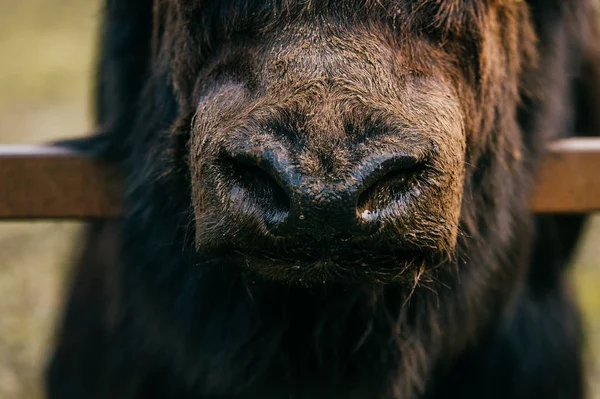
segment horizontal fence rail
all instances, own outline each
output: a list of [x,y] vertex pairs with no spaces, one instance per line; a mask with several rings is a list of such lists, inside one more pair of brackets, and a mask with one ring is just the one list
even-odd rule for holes
[[[0,145],[0,219],[57,219],[116,218],[120,216],[122,207],[122,185],[117,171],[108,163],[67,150],[53,147],[8,145]],[[585,213],[600,211],[600,138],[573,138],[553,143],[541,166],[531,203],[532,210],[539,213]]]
[[600,211],[600,138],[572,138],[555,142],[551,147],[538,173],[536,187],[532,197],[531,204],[532,210],[539,213],[587,213]]
[[107,163],[61,148],[37,146],[0,145],[0,219],[14,218],[47,219],[114,218],[120,216],[122,191],[118,173]]

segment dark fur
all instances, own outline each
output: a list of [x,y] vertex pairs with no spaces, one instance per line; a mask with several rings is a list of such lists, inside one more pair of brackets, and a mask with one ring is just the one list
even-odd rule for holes
[[[123,221],[95,223],[88,232],[86,250],[78,265],[57,345],[47,375],[49,398],[433,398],[583,398],[584,391],[580,324],[563,274],[583,221],[583,216],[531,216],[526,202],[540,154],[549,142],[577,129],[587,132],[597,131],[598,57],[592,0],[367,1],[345,0],[329,5],[329,1],[256,1],[108,0],[102,41],[97,110],[100,135],[74,144],[79,148],[117,161],[126,175],[127,211]],[[358,279],[303,285],[273,281],[298,279],[270,265],[253,265],[254,272],[244,273],[238,259],[207,254],[195,246],[222,244],[217,240],[237,226],[231,225],[211,239],[200,235],[193,222],[202,213],[191,199],[202,197],[203,186],[190,184],[202,159],[190,156],[194,138],[193,122],[199,94],[206,92],[207,68],[223,57],[224,48],[249,35],[274,35],[297,20],[332,21],[344,30],[366,26],[382,36],[391,32],[404,39],[408,68],[426,75],[438,70],[451,83],[460,102],[466,136],[465,175],[461,182],[460,229],[435,242],[447,256],[440,268],[426,262],[409,270],[393,285],[387,276],[366,282]],[[415,242],[422,247],[438,226],[430,225]],[[243,62],[236,74],[248,74]]]

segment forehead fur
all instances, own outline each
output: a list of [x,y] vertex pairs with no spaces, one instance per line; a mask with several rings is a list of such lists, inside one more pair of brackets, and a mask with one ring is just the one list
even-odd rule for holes
[[[491,130],[516,131],[514,116],[523,84],[524,70],[534,70],[536,62],[536,37],[526,2],[518,0],[312,0],[305,1],[291,0],[256,1],[248,0],[161,0],[163,8],[157,7],[159,18],[166,18],[161,48],[168,61],[160,64],[167,65],[173,78],[180,104],[185,108],[193,103],[194,91],[200,75],[199,71],[229,43],[243,44],[253,40],[267,47],[271,45],[263,38],[281,35],[286,29],[293,30],[304,24],[321,29],[325,32],[351,30],[363,27],[362,31],[392,37],[404,47],[403,54],[410,59],[408,69],[419,69],[419,62],[427,68],[440,66],[461,100],[466,130],[479,135],[478,142],[484,146]],[[505,116],[500,122],[496,119],[498,112]],[[485,110],[476,104],[486,104]]]
[[[167,51],[175,58],[175,69],[190,68],[198,64],[201,58],[207,57],[224,42],[261,37],[270,32],[281,32],[292,25],[296,26],[304,22],[314,25],[322,25],[326,29],[354,28],[362,25],[373,31],[389,31],[399,42],[416,38],[427,39],[463,61],[467,73],[473,81],[486,81],[491,66],[488,61],[496,61],[504,67],[515,70],[532,60],[535,34],[531,25],[527,5],[524,1],[514,0],[315,0],[302,1],[296,0],[251,1],[246,0],[159,0],[159,5],[156,9],[159,18],[166,18]],[[182,72],[191,77],[195,71],[188,69]],[[198,50],[192,55],[186,50],[192,47]],[[510,73],[505,73],[504,78],[511,78]],[[529,58],[523,61],[522,54]]]
[[234,34],[239,31],[275,29],[302,19],[323,19],[334,18],[337,23],[348,24],[367,23],[371,20],[387,22],[394,30],[413,33],[438,31],[442,33],[465,34],[484,22],[486,14],[491,10],[495,12],[505,12],[523,7],[525,2],[520,0],[308,0],[304,1],[296,0],[250,1],[246,0],[163,0],[175,5],[181,14],[191,16],[193,24],[208,37],[214,35],[224,37]]

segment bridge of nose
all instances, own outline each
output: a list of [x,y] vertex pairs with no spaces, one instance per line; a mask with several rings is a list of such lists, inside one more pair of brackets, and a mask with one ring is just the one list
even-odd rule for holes
[[317,233],[338,232],[348,230],[356,223],[356,204],[358,196],[359,184],[352,179],[341,180],[330,182],[319,182],[314,179],[308,179],[292,189],[293,212],[291,216],[299,229],[315,231]]

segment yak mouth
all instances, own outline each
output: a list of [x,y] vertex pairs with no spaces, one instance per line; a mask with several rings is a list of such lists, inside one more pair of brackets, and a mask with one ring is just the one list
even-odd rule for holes
[[403,283],[414,281],[414,272],[421,272],[426,269],[435,269],[440,263],[440,259],[421,251],[412,250],[392,251],[383,252],[370,249],[349,248],[342,246],[338,248],[313,249],[301,248],[272,251],[263,251],[255,249],[239,249],[229,250],[226,256],[230,263],[238,265],[245,271],[252,274],[257,274],[272,280],[304,285],[319,284],[330,282],[380,284]]

